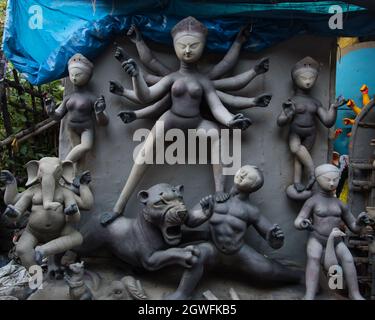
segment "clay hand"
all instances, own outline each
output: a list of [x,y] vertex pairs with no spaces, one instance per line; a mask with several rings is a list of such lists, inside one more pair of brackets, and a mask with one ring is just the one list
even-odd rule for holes
[[269,58],[263,58],[254,66],[254,70],[258,76],[259,75],[265,73],[269,70]]
[[12,173],[10,171],[6,170],[2,170],[0,173],[0,182],[5,183],[7,185],[14,183],[16,180]]
[[212,215],[214,206],[214,200],[212,195],[204,197],[200,201],[200,203],[203,213],[208,217]]
[[122,63],[122,67],[131,77],[135,77],[139,75],[138,65],[134,59],[129,59]]
[[181,255],[181,259],[179,262],[180,265],[186,268],[190,268],[194,266],[198,261],[198,257],[200,256],[200,251],[198,247],[193,245],[191,245],[184,248],[179,249],[182,250]]
[[119,82],[113,81],[108,82],[110,83],[110,87],[109,89],[111,93],[118,95],[122,95],[124,91],[124,89],[122,85]]
[[94,109],[97,114],[104,112],[104,111],[106,108],[106,104],[104,96],[101,96],[101,97],[97,99],[94,105]]
[[312,231],[313,231],[313,227],[312,222],[308,219],[303,219],[300,224],[300,228],[305,230]]
[[126,60],[130,58],[129,57],[124,50],[124,49],[118,46],[117,46],[115,50],[115,55],[114,55],[117,60],[122,63],[126,61]]
[[363,212],[359,214],[357,218],[357,222],[356,222],[359,226],[363,227],[367,226],[371,224],[371,220],[367,214],[366,212]]
[[341,95],[335,100],[334,104],[333,102],[333,107],[337,109],[338,108],[346,104],[348,100],[346,99]]
[[52,97],[47,97],[43,99],[45,111],[46,111],[47,115],[53,115],[55,111],[56,107],[56,105]]
[[70,205],[66,208],[64,210],[64,214],[70,216],[74,215],[75,214],[79,211],[78,208],[79,207],[75,204],[72,204]]
[[272,95],[270,94],[262,94],[255,98],[255,105],[258,107],[267,107],[269,105],[272,98]]
[[92,177],[90,171],[86,171],[82,173],[80,177],[80,184],[87,185],[92,181]]
[[270,245],[273,249],[278,249],[282,247],[284,243],[284,238],[285,238],[284,234],[279,225],[275,224],[269,232],[267,238],[267,240]]
[[143,40],[142,39],[141,33],[135,24],[132,24],[130,28],[127,33],[127,35],[133,43],[135,43]]
[[283,105],[282,106],[285,114],[289,119],[292,118],[295,113],[295,106],[292,100],[289,99],[287,102],[283,103]]
[[236,114],[228,124],[227,126],[232,129],[237,129],[246,130],[252,123],[250,119],[246,118],[241,114]]
[[120,118],[125,124],[130,123],[136,120],[137,119],[136,115],[134,111],[122,111],[117,114]]
[[252,29],[252,28],[251,24],[246,24],[248,25],[243,26],[240,30],[236,37],[235,41],[240,43],[244,43],[245,42],[249,39]]
[[17,219],[21,214],[16,208],[16,207],[12,205],[8,205],[4,213],[5,216],[12,219]]

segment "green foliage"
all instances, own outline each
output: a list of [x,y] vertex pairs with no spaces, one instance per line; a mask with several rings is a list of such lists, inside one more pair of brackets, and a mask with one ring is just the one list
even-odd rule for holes
[[[35,159],[39,159],[46,156],[57,156],[58,130],[58,126],[55,126],[32,138],[19,144],[9,145],[0,149],[0,169],[7,169],[13,172],[21,181],[25,179],[27,173],[23,166],[29,161]],[[30,128],[47,118],[41,99],[37,98],[33,99],[31,95],[24,90],[20,90],[7,86],[6,91],[7,103],[13,135],[24,129]],[[44,93],[48,93],[48,95],[53,96],[56,102],[61,101],[63,94],[63,88],[60,81],[56,81],[49,84],[38,87],[33,87],[24,79],[18,74],[20,85],[26,89],[31,89],[39,94]],[[7,0],[0,0],[0,35],[2,40]],[[5,79],[14,82],[14,69],[10,62],[6,67],[6,74]],[[8,135],[5,129],[3,116],[0,112],[0,140],[4,140]]]

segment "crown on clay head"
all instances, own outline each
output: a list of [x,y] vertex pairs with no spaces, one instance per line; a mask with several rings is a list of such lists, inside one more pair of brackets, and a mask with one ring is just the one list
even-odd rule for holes
[[325,164],[318,166],[315,170],[315,176],[316,178],[320,176],[329,172],[333,172],[340,173],[340,169],[335,166],[331,164]]
[[305,57],[305,58],[296,63],[292,70],[292,74],[301,69],[308,68],[310,68],[316,70],[318,73],[320,69],[320,65],[317,61],[310,57]]
[[68,68],[72,68],[74,67],[86,70],[90,72],[91,72],[94,67],[93,63],[80,53],[77,53],[70,58],[68,62]]
[[200,22],[196,19],[193,17],[189,16],[176,24],[171,31],[171,34],[174,39],[178,33],[198,33],[204,35],[202,36],[206,36],[208,31],[204,24]]

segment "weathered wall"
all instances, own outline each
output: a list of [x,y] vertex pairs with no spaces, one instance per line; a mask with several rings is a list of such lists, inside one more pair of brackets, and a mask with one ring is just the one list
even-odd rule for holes
[[[252,245],[271,257],[302,262],[305,256],[305,245],[307,233],[294,230],[293,222],[301,206],[287,199],[284,190],[292,181],[292,158],[287,147],[287,129],[281,129],[275,124],[282,104],[292,93],[292,84],[289,72],[295,63],[307,55],[311,55],[323,64],[319,80],[312,94],[320,100],[326,108],[329,104],[330,82],[330,51],[332,47],[332,40],[324,38],[310,37],[298,37],[259,54],[242,53],[241,60],[233,73],[248,70],[260,57],[269,56],[271,60],[269,73],[259,77],[241,92],[242,95],[252,96],[265,92],[271,92],[274,96],[268,109],[256,109],[244,111],[253,119],[253,125],[243,133],[242,148],[242,163],[258,165],[265,173],[265,186],[250,198],[270,220],[280,224],[286,235],[285,245],[281,250],[275,251],[270,250],[265,241],[258,237],[252,228],[249,233],[249,240]],[[87,168],[92,172],[93,178],[92,184],[95,195],[95,207],[90,214],[98,214],[112,208],[127,178],[133,163],[133,149],[138,144],[132,141],[133,132],[139,128],[150,128],[154,122],[141,120],[125,126],[116,115],[120,110],[131,109],[131,104],[123,99],[110,93],[108,84],[109,80],[118,80],[130,89],[130,80],[113,56],[112,46],[95,61],[96,68],[92,81],[93,90],[99,95],[105,96],[111,121],[107,128],[98,128],[96,138],[96,147],[87,158]],[[168,182],[172,184],[185,184],[185,200],[189,206],[196,204],[202,197],[214,191],[211,167],[207,165],[179,165],[171,167],[164,165],[155,165],[149,169],[127,206],[126,216],[134,216],[140,208],[136,198],[136,192],[160,182]],[[315,164],[326,163],[328,151],[328,130],[320,125],[316,144],[313,152]],[[161,47],[152,45],[160,59],[169,65],[179,66],[171,48]],[[62,125],[60,148],[60,156],[65,157],[69,149],[66,132]],[[220,55],[206,54],[201,66],[205,67],[220,59]],[[136,56],[134,46],[127,41],[118,40],[128,51]],[[232,184],[232,177],[227,177],[228,190]]]

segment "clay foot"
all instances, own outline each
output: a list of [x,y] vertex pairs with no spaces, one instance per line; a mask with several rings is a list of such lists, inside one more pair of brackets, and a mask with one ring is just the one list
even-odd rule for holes
[[350,300],[366,300],[359,292],[355,294],[349,294],[349,296],[348,296]]
[[315,182],[315,176],[311,175],[313,176],[309,176],[309,178],[308,182],[306,186],[306,190],[311,190]]
[[295,188],[298,193],[299,191],[299,193],[304,191],[306,189],[304,185],[301,183],[294,183],[294,188]]
[[101,225],[106,226],[108,225],[117,219],[121,214],[120,214],[113,212],[107,212],[103,214],[102,214],[100,218],[100,221]]
[[166,294],[163,298],[163,300],[190,300],[191,298],[183,294],[178,292],[173,292],[175,293]]

